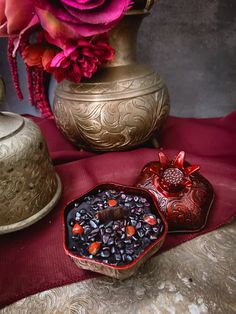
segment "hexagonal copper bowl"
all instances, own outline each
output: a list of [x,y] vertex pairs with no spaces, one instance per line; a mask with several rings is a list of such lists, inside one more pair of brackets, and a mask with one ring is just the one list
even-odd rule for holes
[[[168,226],[166,221],[160,210],[157,202],[151,193],[141,188],[137,188],[110,183],[106,184],[99,185],[95,187],[83,195],[71,202],[65,207],[64,212],[63,222],[64,226],[64,247],[66,254],[68,254],[76,264],[78,267],[96,272],[112,277],[119,279],[124,279],[129,277],[133,275],[143,263],[147,260],[160,249],[166,237],[168,230]],[[151,205],[152,211],[159,218],[160,218],[163,225],[163,230],[159,238],[153,242],[137,257],[133,261],[122,266],[116,266],[112,264],[104,263],[97,260],[79,256],[70,251],[68,247],[68,238],[67,216],[70,211],[74,209],[74,203],[76,202],[80,204],[84,198],[84,197],[97,194],[99,190],[110,190],[123,191],[126,193],[131,193],[136,195],[145,197]]]

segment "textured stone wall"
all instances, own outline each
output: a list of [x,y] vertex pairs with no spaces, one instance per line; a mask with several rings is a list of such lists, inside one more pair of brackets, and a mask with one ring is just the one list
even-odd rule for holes
[[[236,108],[236,0],[159,0],[153,10],[151,15],[144,20],[139,34],[138,49],[140,60],[153,66],[161,75],[169,87],[172,105],[171,114],[179,116],[193,116],[198,117],[221,116]],[[21,112],[34,112],[33,108],[25,100],[22,104],[18,104],[13,90],[12,90],[8,67],[6,63],[6,53],[3,40],[0,40],[0,71],[6,80],[7,90],[7,100],[3,109]],[[26,94],[24,73],[21,69],[21,81]]]

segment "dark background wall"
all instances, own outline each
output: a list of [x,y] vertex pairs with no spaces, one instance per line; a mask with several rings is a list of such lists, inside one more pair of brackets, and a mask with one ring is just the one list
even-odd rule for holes
[[[144,20],[139,34],[138,51],[140,60],[153,66],[163,78],[168,85],[171,97],[171,114],[178,116],[209,117],[225,115],[236,108],[236,0],[159,0],[153,9],[151,15]],[[5,41],[0,40],[0,71],[3,75],[7,86],[7,99],[3,109],[12,111],[37,113],[28,103],[27,98],[22,104],[18,103],[11,85],[11,80],[6,60]],[[25,77],[22,69],[21,74],[22,85],[26,95]]]

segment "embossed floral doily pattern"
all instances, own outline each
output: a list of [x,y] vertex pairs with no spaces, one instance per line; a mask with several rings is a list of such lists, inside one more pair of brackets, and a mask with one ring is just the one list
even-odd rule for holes
[[57,314],[96,313],[108,314],[112,313],[133,314],[153,313],[157,314],[176,313],[188,313],[192,314],[199,313],[225,313],[230,314],[236,312],[236,253],[235,249],[236,221],[215,231],[194,239],[158,256],[153,258],[143,265],[137,275],[123,281],[105,277],[101,277],[42,292],[19,301],[3,309],[0,314],[21,313],[53,313]]

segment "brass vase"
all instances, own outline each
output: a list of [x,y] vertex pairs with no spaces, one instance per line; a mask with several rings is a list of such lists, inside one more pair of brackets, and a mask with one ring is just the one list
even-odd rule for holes
[[160,76],[149,67],[137,62],[136,56],[137,32],[144,16],[148,15],[148,10],[130,10],[119,24],[119,25],[110,32],[109,37],[110,43],[117,53],[114,60],[96,73],[90,80],[75,84],[68,81],[64,81],[57,86],[54,101],[54,113],[56,122],[59,128],[65,136],[77,146],[92,150],[101,151],[117,151],[132,148],[149,140],[160,128],[164,122],[169,112],[169,98],[168,91]]

